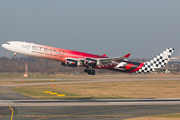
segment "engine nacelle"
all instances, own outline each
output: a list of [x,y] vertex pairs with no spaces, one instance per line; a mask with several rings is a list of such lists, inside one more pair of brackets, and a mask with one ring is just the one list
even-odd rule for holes
[[90,58],[86,58],[84,63],[85,65],[94,67],[100,64],[99,60],[92,59]]
[[80,66],[80,63],[78,61],[70,59],[66,59],[65,63],[61,63],[62,65],[70,67],[75,67]]

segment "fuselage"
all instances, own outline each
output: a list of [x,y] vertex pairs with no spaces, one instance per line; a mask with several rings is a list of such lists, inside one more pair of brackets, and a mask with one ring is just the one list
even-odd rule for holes
[[63,58],[88,58],[86,57],[95,58],[107,58],[104,56],[97,55],[81,52],[70,50],[58,48],[47,46],[31,43],[15,41],[11,41],[4,44],[1,46],[11,52],[15,53],[28,56],[43,58],[48,59],[64,62],[65,62],[65,59]]
[[[58,48],[42,45],[31,43],[16,41],[11,41],[2,45],[2,47],[11,52],[23,55],[29,56],[36,57],[53,60],[63,62],[61,63],[65,63],[66,59],[70,58],[71,59],[82,59],[89,58],[93,59],[100,58],[109,58],[105,56],[91,54],[87,53],[70,50]],[[115,60],[117,61],[113,61],[110,63],[103,64],[95,66],[92,68],[101,69],[106,69],[115,70],[123,72],[127,72],[130,73],[135,72],[141,68],[144,64],[144,63],[131,62],[126,60]],[[80,66],[87,67],[88,67],[87,65],[83,64]]]

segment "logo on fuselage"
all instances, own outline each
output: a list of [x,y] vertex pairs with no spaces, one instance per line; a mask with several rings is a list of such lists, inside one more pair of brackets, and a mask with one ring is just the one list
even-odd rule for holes
[[40,52],[49,53],[54,54],[52,53],[59,55],[63,55],[66,53],[62,50],[58,50],[54,48],[50,48],[39,46],[32,46],[33,51]]
[[130,70],[134,65],[135,64],[129,63],[129,64],[126,62],[120,62],[115,68],[114,66],[115,69],[124,70]]
[[125,62],[121,62],[116,66],[114,67],[115,69],[124,70],[127,68],[125,66],[128,64]]

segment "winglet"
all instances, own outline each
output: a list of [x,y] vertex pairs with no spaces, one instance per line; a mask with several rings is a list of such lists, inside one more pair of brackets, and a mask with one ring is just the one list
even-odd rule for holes
[[101,55],[105,57],[107,55],[105,54],[103,55]]
[[131,54],[130,53],[124,56],[124,57],[128,58]]

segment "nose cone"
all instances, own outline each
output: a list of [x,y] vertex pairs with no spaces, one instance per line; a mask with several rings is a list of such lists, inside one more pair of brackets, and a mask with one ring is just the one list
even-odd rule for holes
[[12,47],[11,47],[10,43],[7,43],[0,45],[5,49],[9,51],[12,51]]
[[5,44],[2,44],[2,47],[5,48]]
[[9,45],[5,44],[0,45],[5,49],[8,49],[9,47]]

